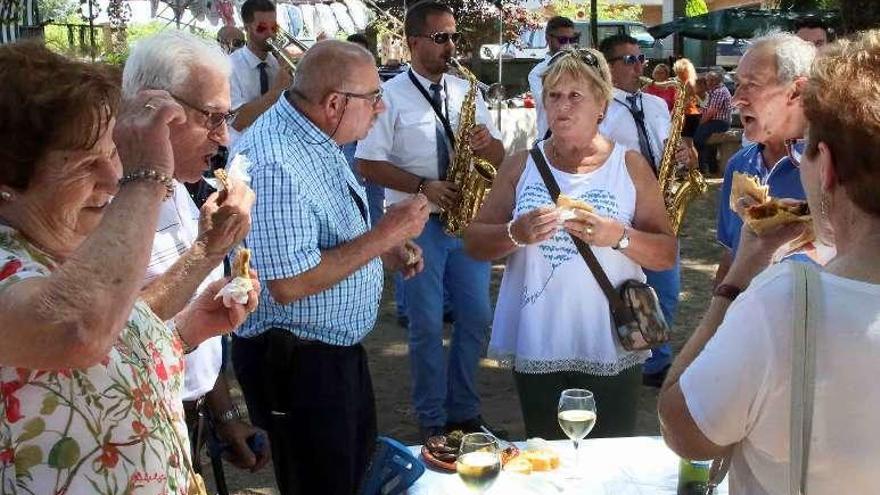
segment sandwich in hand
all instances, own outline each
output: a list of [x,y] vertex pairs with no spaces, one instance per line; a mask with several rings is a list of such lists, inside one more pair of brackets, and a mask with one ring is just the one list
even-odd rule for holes
[[249,296],[249,292],[254,289],[249,267],[251,253],[250,249],[240,248],[236,250],[232,265],[232,275],[235,277],[218,292],[214,299],[222,297],[225,307],[231,307],[232,302],[243,305],[248,303]]
[[803,201],[783,201],[770,197],[768,186],[759,184],[755,178],[746,174],[736,172],[733,176],[730,199],[730,206],[756,234],[760,235],[778,226],[796,222],[809,222],[811,219],[808,204]]
[[556,205],[561,211],[560,217],[562,222],[576,217],[575,211],[579,210],[592,213],[594,209],[591,205],[584,201],[568,196],[564,194],[560,194],[557,199]]

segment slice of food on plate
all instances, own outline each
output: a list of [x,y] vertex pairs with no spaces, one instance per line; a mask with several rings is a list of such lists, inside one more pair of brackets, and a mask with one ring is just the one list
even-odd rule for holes
[[532,473],[532,463],[521,455],[514,458],[507,462],[504,468],[505,471],[513,472],[521,474],[527,475]]

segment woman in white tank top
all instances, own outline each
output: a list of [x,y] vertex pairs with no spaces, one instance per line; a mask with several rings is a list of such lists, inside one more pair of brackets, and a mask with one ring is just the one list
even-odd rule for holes
[[595,393],[598,412],[595,436],[630,436],[634,427],[642,363],[649,353],[623,351],[613,332],[608,301],[569,236],[573,234],[588,243],[614,286],[628,279],[644,280],[643,267],[660,271],[674,265],[676,243],[668,224],[659,187],[647,160],[598,134],[598,125],[613,94],[608,67],[601,54],[590,49],[573,52],[560,52],[551,62],[544,76],[544,100],[552,136],[538,146],[563,194],[591,204],[594,213],[577,212],[577,216],[563,223],[534,162],[526,151],[512,157],[502,167],[485,204],[465,234],[465,250],[475,258],[488,260],[508,257],[496,307],[489,355],[513,367],[528,436],[564,438],[557,424],[557,402],[562,389],[587,388]]

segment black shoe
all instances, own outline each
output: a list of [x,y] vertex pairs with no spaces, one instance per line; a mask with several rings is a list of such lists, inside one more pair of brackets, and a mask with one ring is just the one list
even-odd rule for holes
[[422,441],[422,445],[427,444],[427,439],[434,436],[446,435],[446,428],[439,426],[433,426],[431,427],[420,427],[420,437]]
[[408,317],[404,315],[401,315],[397,317],[397,321],[398,325],[404,329],[408,329]]
[[655,373],[647,374],[643,374],[642,381],[643,385],[651,387],[660,388],[664,382],[671,365],[668,365],[660,371]]
[[450,324],[454,323],[454,316],[452,312],[453,311],[445,311],[444,314],[443,319],[444,323],[448,323]]
[[446,426],[447,431],[451,431],[460,430],[465,433],[484,433],[483,427],[496,437],[506,440],[508,435],[507,431],[503,429],[494,427],[488,424],[480,415],[474,418],[460,422],[449,422]]

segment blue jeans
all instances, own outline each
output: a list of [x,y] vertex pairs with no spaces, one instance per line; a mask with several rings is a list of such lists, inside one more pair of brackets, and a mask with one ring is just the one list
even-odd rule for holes
[[385,191],[384,187],[375,184],[368,181],[363,182],[366,192],[368,205],[368,209],[371,221],[371,225],[375,225],[381,218],[384,214],[384,209]]
[[[675,267],[669,270],[657,272],[648,270],[644,270],[649,285],[654,288],[657,293],[663,315],[670,327],[674,325],[679,302],[680,286],[680,254],[677,254]],[[661,371],[672,362],[672,351],[668,343],[652,349],[652,356],[643,364],[643,374],[653,374]]]
[[[409,325],[410,355],[413,400],[420,426],[425,427],[443,426],[448,422],[459,422],[479,416],[479,396],[477,391],[476,376],[480,356],[488,338],[491,313],[489,293],[490,263],[477,261],[465,254],[462,240],[445,234],[438,217],[432,214],[423,232],[415,241],[422,248],[425,266],[423,272],[403,282]],[[443,306],[444,280],[450,299],[455,322],[447,364],[443,345]]]

